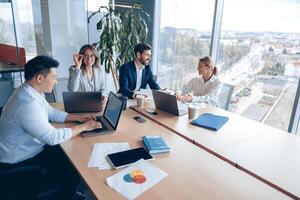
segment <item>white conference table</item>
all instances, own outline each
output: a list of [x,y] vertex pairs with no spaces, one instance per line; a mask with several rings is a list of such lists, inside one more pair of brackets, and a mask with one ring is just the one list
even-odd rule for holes
[[272,127],[246,118],[206,104],[202,107],[199,113],[211,113],[230,117],[229,120],[219,131],[213,131],[190,124],[191,120],[188,119],[188,115],[178,116],[156,109],[157,115],[152,115],[146,112],[146,110],[155,108],[153,102],[148,101],[143,108],[137,107],[133,107],[132,109],[155,122],[179,135],[189,141],[219,158],[231,164],[284,193],[295,199],[300,198],[300,137],[288,133]]

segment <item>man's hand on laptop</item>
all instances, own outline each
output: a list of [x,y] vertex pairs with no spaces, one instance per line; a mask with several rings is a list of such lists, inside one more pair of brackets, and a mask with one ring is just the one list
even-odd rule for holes
[[78,115],[78,120],[76,121],[80,122],[84,122],[92,120],[92,121],[96,121],[96,120],[95,116],[94,116],[90,114],[81,114],[83,115]]
[[73,137],[85,131],[91,131],[97,128],[102,128],[102,125],[98,122],[93,121],[95,120],[89,120],[87,121],[82,124],[74,126],[70,129],[72,129],[72,137]]
[[95,116],[94,116],[90,114],[80,114],[82,115],[76,114],[78,115],[74,114],[68,114],[66,121],[67,122],[71,122],[75,121],[83,123],[82,122],[90,121],[88,120],[96,121],[96,120]]
[[93,120],[89,120],[82,124],[84,126],[83,128],[84,130],[82,131],[91,131],[97,128],[102,128],[102,127],[101,123],[97,122],[96,122]]

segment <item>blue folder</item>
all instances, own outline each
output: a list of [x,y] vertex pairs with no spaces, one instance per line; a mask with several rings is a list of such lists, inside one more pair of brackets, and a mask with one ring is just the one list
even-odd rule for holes
[[191,122],[194,125],[198,126],[212,130],[218,131],[229,119],[228,117],[224,116],[216,115],[209,113],[205,113],[201,115],[196,119]]

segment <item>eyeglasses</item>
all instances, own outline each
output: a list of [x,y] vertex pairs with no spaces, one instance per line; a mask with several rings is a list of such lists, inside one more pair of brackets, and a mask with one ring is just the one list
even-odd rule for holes
[[83,55],[84,58],[94,58],[96,56],[92,54],[93,55]]

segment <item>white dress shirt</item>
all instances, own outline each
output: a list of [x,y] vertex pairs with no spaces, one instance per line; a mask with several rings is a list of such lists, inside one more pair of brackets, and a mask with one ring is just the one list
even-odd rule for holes
[[37,91],[28,84],[25,83],[17,89],[15,91],[4,108],[0,121],[0,162],[5,163],[17,163],[33,157],[42,151],[45,144],[51,145],[55,145],[68,140],[72,137],[72,130],[69,128],[63,128],[57,129],[50,124],[49,121],[60,122],[64,122],[67,116],[67,112],[60,111],[54,108],[45,100],[44,95]]
[[144,65],[142,68],[138,68],[135,64],[136,68],[136,73],[137,77],[136,82],[136,87],[134,91],[134,92],[139,91],[142,83],[142,74],[145,67]]
[[194,78],[184,85],[182,91],[182,95],[189,94],[187,93],[192,93],[193,98],[192,102],[202,102],[210,104],[215,106],[219,106],[218,96],[221,90],[222,86],[222,85],[218,77],[214,75],[206,82],[205,83],[201,74],[200,77],[198,77]]

